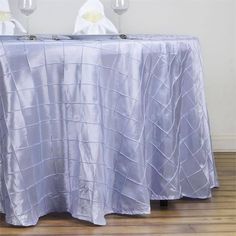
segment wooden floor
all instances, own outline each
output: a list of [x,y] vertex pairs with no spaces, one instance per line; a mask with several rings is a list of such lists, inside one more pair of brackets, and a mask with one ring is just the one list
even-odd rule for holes
[[91,224],[74,219],[69,214],[54,214],[47,216],[41,218],[36,227],[23,228],[13,227],[4,223],[4,216],[0,214],[0,235],[88,235],[164,235],[185,236],[189,235],[196,236],[236,236],[236,154],[216,154],[216,161],[220,184],[220,189],[213,189],[213,198],[208,200],[196,200],[184,199],[176,201],[171,201],[167,209],[160,209],[158,201],[152,203],[152,215],[143,217],[139,216],[134,217],[122,216],[107,216],[107,226],[95,226]]

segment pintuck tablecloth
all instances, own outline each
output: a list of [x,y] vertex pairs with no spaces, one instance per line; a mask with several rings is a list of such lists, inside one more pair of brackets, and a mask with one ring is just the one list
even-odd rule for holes
[[65,39],[57,41],[44,38],[33,41],[10,38],[1,39],[0,45],[0,212],[5,213],[7,222],[14,225],[30,226],[36,224],[40,216],[53,212],[70,212],[74,217],[102,225],[106,223],[104,216],[110,213],[135,214],[150,214],[150,200],[180,199],[184,196],[192,198],[211,198],[211,188],[218,186],[215,165],[212,153],[207,111],[205,101],[201,58],[198,39],[193,37],[175,36],[129,36],[127,40],[116,37],[86,38],[69,40]]

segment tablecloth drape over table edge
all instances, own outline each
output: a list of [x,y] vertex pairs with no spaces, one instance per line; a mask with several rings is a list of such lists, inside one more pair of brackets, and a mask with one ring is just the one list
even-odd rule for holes
[[184,196],[192,198],[211,198],[211,188],[218,186],[215,166],[212,151],[207,111],[205,99],[201,58],[198,39],[191,37],[134,36],[133,39],[71,40],[54,41],[50,40],[34,41],[2,40],[0,46],[0,154],[0,211],[6,214],[6,221],[11,224],[27,226],[36,224],[40,216],[53,212],[70,212],[74,217],[102,225],[106,224],[104,216],[109,213],[136,214],[150,214],[150,199],[178,199]]

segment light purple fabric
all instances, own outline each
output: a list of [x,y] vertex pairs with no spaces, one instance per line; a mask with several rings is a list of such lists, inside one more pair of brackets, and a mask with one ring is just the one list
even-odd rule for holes
[[215,166],[212,152],[207,111],[205,102],[201,58],[198,40],[192,37],[164,36],[130,36],[126,41],[115,37],[96,39],[66,40],[56,41],[43,39],[36,41],[22,41],[14,39],[2,39],[0,48],[0,211],[6,214],[6,221],[11,224],[24,226],[35,225],[40,217],[50,212],[70,212],[74,217],[102,225],[106,223],[104,216],[109,213],[140,214],[150,213],[150,199],[178,199],[184,196],[203,199],[211,197],[211,188],[218,186]]

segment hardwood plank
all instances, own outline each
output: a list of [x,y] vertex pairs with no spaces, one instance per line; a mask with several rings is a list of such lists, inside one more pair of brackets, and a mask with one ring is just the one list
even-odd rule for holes
[[[119,231],[120,235],[125,234],[141,234],[146,235],[144,234],[177,233],[194,233],[217,232],[236,232],[236,224],[181,224],[183,225],[175,224],[170,225],[156,224],[149,224],[145,225],[129,225],[129,227],[117,226],[95,227],[96,226],[73,227],[67,227],[63,226],[59,227],[58,226],[48,227],[36,227],[24,229],[19,228],[15,228],[11,230],[12,234],[19,234],[23,231],[25,235],[32,235],[37,234],[46,235],[77,234],[104,234],[102,235],[117,233]],[[5,234],[7,229],[8,228],[2,228],[1,233]]]
[[190,226],[194,231],[194,232],[198,233],[209,232],[236,232],[236,224],[191,224]]
[[236,192],[234,191],[216,191],[213,193],[213,197],[222,196],[228,197],[229,196],[236,197]]
[[[194,233],[195,231],[188,225],[163,225],[159,224],[161,225],[149,226],[151,225],[145,226],[136,226],[138,225],[126,227],[120,226],[93,227],[86,227],[88,226],[80,227],[46,227],[48,228],[43,227],[22,229],[16,228],[12,229],[10,234],[8,235],[15,234],[21,234],[23,229],[24,235],[32,235],[37,234],[46,235],[77,234],[92,234],[90,233],[97,234],[102,234],[104,235],[109,234],[113,234],[118,232],[122,235],[123,234],[137,234],[137,233],[145,235],[145,234],[162,233],[180,233],[185,232]],[[7,228],[2,228],[1,231],[2,234],[6,234],[8,232]]]
[[[178,224],[180,225],[185,224],[202,224],[200,223],[204,222],[207,224],[236,224],[236,217],[182,217],[180,218],[176,217],[160,218],[138,217],[131,216],[127,217],[121,216],[108,216],[107,218],[106,216],[108,226],[117,226],[122,225],[128,227],[126,226],[133,225],[140,225],[140,226],[161,224],[167,225]],[[52,220],[51,218],[47,218],[40,220],[37,226],[38,227],[51,227],[57,225],[58,227],[60,226],[75,227],[84,227],[84,225],[81,221],[71,218],[73,217],[66,219],[60,218],[62,219],[56,219]]]
[[189,211],[183,210],[171,210],[173,209],[167,210],[159,210],[153,211],[151,215],[149,216],[150,218],[161,217],[165,217],[167,218],[171,216],[179,217],[196,216],[216,216],[214,215],[221,216],[227,215],[230,216],[236,216],[236,210],[235,208],[233,209],[207,209],[201,210],[203,209],[197,209]]

